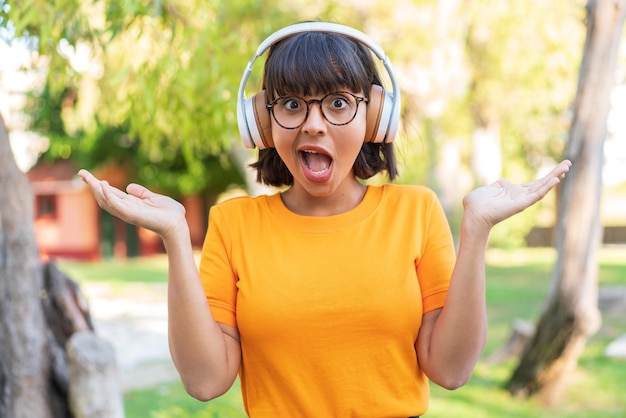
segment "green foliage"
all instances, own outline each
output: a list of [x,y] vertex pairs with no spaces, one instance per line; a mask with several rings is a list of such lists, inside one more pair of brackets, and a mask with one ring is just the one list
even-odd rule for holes
[[506,248],[511,249],[524,247],[526,243],[526,237],[533,227],[537,225],[537,215],[541,206],[533,206],[521,213],[500,223],[493,228],[490,234],[489,241],[489,246],[496,248]]
[[[68,0],[11,2],[0,0],[0,26],[12,28],[15,36],[26,36],[50,62],[47,86],[50,105],[59,106],[56,114],[40,112],[41,120],[53,116],[60,119],[41,123],[38,129],[51,138],[50,157],[79,158],[83,167],[92,168],[119,160],[138,182],[169,192],[186,194],[218,189],[243,180],[230,156],[231,145],[240,142],[236,124],[236,93],[244,65],[264,37],[281,26],[301,20],[322,19],[347,23],[365,31],[381,44],[394,63],[403,94],[402,127],[398,142],[401,183],[425,183],[438,191],[449,178],[441,176],[441,166],[451,142],[461,151],[456,174],[472,178],[473,132],[490,124],[498,125],[504,177],[527,181],[542,167],[561,156],[569,124],[568,108],[573,98],[584,38],[583,2],[534,0],[443,2],[424,0],[404,2],[401,9],[381,0],[349,3],[326,0],[314,3],[303,0],[284,1],[232,0],[114,0],[108,1]],[[249,91],[258,90],[262,65],[260,61],[250,79]],[[459,202],[474,184],[470,181],[457,189]],[[47,126],[58,127],[61,120],[64,129],[46,133]]]
[[564,115],[573,100],[584,39],[584,28],[582,21],[583,3],[534,1],[516,0],[507,2],[497,2],[475,1],[467,4],[467,10],[472,15],[467,38],[467,53],[473,80],[468,103],[477,124],[485,124],[495,120],[501,122],[503,154],[505,161],[516,161],[515,166],[539,169],[547,156],[557,160],[561,155],[564,145],[563,141],[568,128],[568,120]]
[[47,83],[52,90],[56,92],[63,90],[67,87],[74,74],[73,70],[68,64],[68,59],[61,51],[59,45],[75,46],[79,41],[88,42],[95,42],[95,33],[88,23],[87,18],[89,12],[90,2],[79,0],[59,0],[52,2],[45,0],[25,0],[17,1],[3,0],[0,4],[0,27],[6,28],[9,34],[7,41],[11,42],[15,39],[20,39],[29,44],[31,48],[41,56],[47,57],[47,65],[49,69],[47,76]]
[[[50,65],[46,85],[30,107],[35,129],[51,139],[51,147],[45,158],[72,158],[79,166],[91,169],[115,163],[129,173],[130,179],[173,196],[201,193],[219,193],[230,185],[243,183],[242,170],[231,159],[230,148],[239,138],[236,122],[236,92],[245,64],[263,35],[293,21],[300,5],[296,2],[286,6],[277,1],[263,2],[248,0],[229,1],[119,0],[92,3],[85,0],[56,0],[43,6],[39,0],[31,0],[2,8],[2,24],[13,27],[15,36],[27,36],[39,45],[39,52],[58,65]],[[28,10],[31,5],[60,17],[53,20],[49,14],[38,15]],[[251,79],[251,86],[259,77],[259,70]],[[324,5],[316,9],[323,13]]]

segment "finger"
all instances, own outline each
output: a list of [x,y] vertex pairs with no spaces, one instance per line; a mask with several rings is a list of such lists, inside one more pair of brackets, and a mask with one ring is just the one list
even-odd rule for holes
[[104,207],[106,205],[104,193],[103,193],[101,181],[94,176],[86,170],[83,169],[78,172],[78,174],[87,185],[96,201],[100,207]]
[[[564,160],[556,166],[547,174],[543,177],[533,182],[529,183],[529,185],[536,185],[541,188],[545,186],[551,188],[560,182],[560,180],[564,178],[566,173],[568,172],[571,165],[571,162],[568,160]],[[555,183],[554,179],[558,180]]]
[[88,170],[84,169],[80,169],[77,174],[82,178],[84,179],[90,177],[94,177]]
[[145,187],[141,185],[134,183],[130,183],[126,189],[127,193],[138,198],[143,199],[148,199],[155,196],[156,194]]
[[559,164],[549,173],[542,178],[536,181],[529,184],[529,188],[532,192],[537,194],[541,199],[562,180],[565,176],[571,166],[571,162],[568,160],[564,160]]
[[548,192],[553,189],[556,185],[560,183],[560,179],[557,177],[550,177],[538,185],[538,187],[533,191],[540,197],[538,198],[542,198],[547,195]]
[[99,183],[100,181],[88,171],[84,169],[80,169],[82,170],[79,170],[78,174],[84,182],[88,184],[92,189],[97,188],[99,188]]
[[84,169],[80,169],[77,174],[84,180],[87,181],[85,180],[89,177],[93,177],[93,175],[88,171]]
[[491,184],[491,186],[496,186],[502,188],[506,187],[506,186],[511,184],[510,180],[509,180],[505,178],[502,178],[498,180]]
[[569,170],[572,165],[571,161],[568,160],[564,160],[555,167],[550,174],[554,175],[562,179]]
[[104,196],[109,202],[119,204],[119,202],[124,200],[124,199],[128,198],[128,194],[121,190],[117,188],[110,185],[107,180],[101,180],[100,183]]
[[101,183],[103,198],[99,203],[101,207],[113,215],[125,222],[133,224],[136,224],[135,216],[133,213],[136,202],[134,202],[137,198],[129,195],[123,191],[110,185],[106,180],[102,180]]

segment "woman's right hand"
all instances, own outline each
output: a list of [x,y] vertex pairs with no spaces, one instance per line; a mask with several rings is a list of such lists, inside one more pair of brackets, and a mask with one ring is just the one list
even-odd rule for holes
[[100,207],[113,215],[128,223],[149,229],[164,238],[173,233],[180,227],[186,226],[185,209],[180,203],[169,197],[155,193],[140,185],[132,183],[127,186],[126,193],[110,185],[107,181],[98,179],[86,170],[82,169],[77,173],[89,187]]

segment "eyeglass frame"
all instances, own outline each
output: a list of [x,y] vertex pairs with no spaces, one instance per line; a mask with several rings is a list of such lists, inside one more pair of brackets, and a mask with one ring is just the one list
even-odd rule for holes
[[[319,99],[313,99],[307,100],[295,95],[281,96],[266,105],[266,107],[271,114],[275,122],[281,127],[288,130],[294,130],[302,127],[308,118],[310,106],[311,104],[316,103],[319,105],[321,114],[327,122],[334,126],[344,126],[350,123],[355,119],[358,112],[359,104],[362,102],[368,103],[369,99],[365,97],[356,95],[356,94],[346,91],[335,91],[327,94]],[[328,97],[337,94],[346,94],[352,96],[356,102],[355,111],[352,117],[347,122],[341,123],[335,123],[329,120],[324,112],[322,105],[322,101]],[[306,105],[306,112],[303,121],[298,125],[294,127],[287,127],[279,122],[274,113],[274,106],[280,99],[290,98],[290,97],[302,100]]]

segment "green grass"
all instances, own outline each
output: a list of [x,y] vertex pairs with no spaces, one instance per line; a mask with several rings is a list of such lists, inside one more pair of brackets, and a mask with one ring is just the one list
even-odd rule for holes
[[163,385],[150,389],[133,391],[126,395],[124,400],[125,414],[127,418],[243,418],[247,416],[244,411],[238,382],[225,394],[217,399],[206,403],[195,400],[188,395],[181,384],[177,382]]
[[[575,373],[570,378],[561,402],[556,406],[548,408],[534,400],[513,399],[504,388],[517,364],[513,359],[501,364],[488,363],[485,358],[504,345],[511,332],[511,325],[515,319],[528,320],[535,323],[541,312],[549,287],[556,254],[552,249],[526,249],[512,251],[490,250],[487,259],[487,300],[489,323],[489,336],[483,359],[478,364],[470,382],[461,389],[451,392],[432,385],[431,407],[426,417],[468,417],[477,418],[488,417],[551,418],[626,417],[626,397],[623,392],[626,387],[626,361],[607,358],[603,354],[604,347],[615,337],[626,332],[626,316],[603,318],[604,323],[600,331],[589,340]],[[602,248],[600,255],[599,286],[626,286],[626,248]]]
[[[435,418],[472,417],[551,418],[626,417],[626,361],[606,358],[602,351],[612,339],[626,332],[626,316],[622,314],[603,318],[603,325],[599,332],[590,339],[579,361],[579,366],[568,383],[562,402],[549,409],[535,399],[523,400],[511,398],[504,387],[516,364],[513,359],[500,364],[492,364],[485,359],[504,344],[510,334],[513,321],[518,318],[535,322],[541,312],[550,283],[552,270],[557,254],[551,249],[526,249],[521,250],[490,250],[487,256],[489,336],[483,359],[478,364],[470,383],[457,391],[448,391],[432,385],[431,406],[426,417]],[[238,383],[224,396],[207,403],[197,401],[187,395],[180,383],[175,382],[150,389],[130,392],[125,398],[125,410],[127,418],[194,418],[205,417],[238,418],[244,416]],[[79,282],[101,282],[123,287],[127,282],[162,283],[167,280],[165,271],[166,261],[162,256],[148,259],[138,259],[121,262],[111,261],[93,264],[63,262],[60,267]],[[600,267],[599,276],[600,286],[626,286],[626,248],[603,248],[599,254]]]
[[93,283],[94,282],[123,285],[130,282],[137,283],[165,283],[167,280],[167,257],[162,255],[148,257],[132,258],[124,260],[108,259],[99,262],[87,263],[78,261],[60,260],[59,267],[72,278],[80,283],[87,282]]

